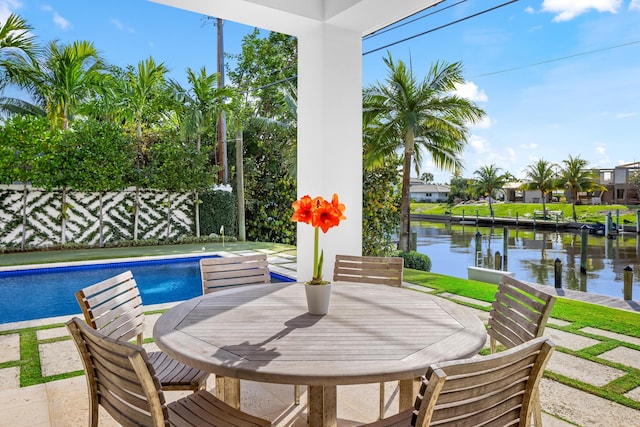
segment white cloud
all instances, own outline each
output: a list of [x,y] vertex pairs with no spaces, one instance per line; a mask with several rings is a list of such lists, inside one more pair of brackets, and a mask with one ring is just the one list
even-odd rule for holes
[[529,144],[521,144],[520,147],[521,149],[528,150],[535,150],[538,148],[538,144],[536,143],[531,143]]
[[525,9],[525,13],[527,13],[531,14],[535,13],[534,9],[530,6],[527,6]]
[[53,19],[54,23],[62,29],[64,30],[70,27],[72,27],[71,26],[70,22],[56,12],[54,12],[54,15]]
[[471,135],[469,139],[469,146],[477,153],[486,153],[488,150],[488,142],[486,139],[476,135]]
[[466,82],[463,84],[457,84],[454,93],[456,95],[465,98],[471,101],[478,102],[485,102],[489,100],[484,90],[479,90],[478,86],[472,82]]
[[640,11],[640,0],[631,0],[630,4],[629,5],[629,10],[633,10]]
[[480,122],[470,125],[471,128],[482,129],[488,129],[492,127],[493,123],[490,117],[488,116],[484,116],[481,120]]
[[22,7],[22,3],[16,0],[0,0],[0,22],[4,23],[7,18],[18,9]]
[[618,118],[629,118],[637,116],[637,113],[635,112],[628,112],[624,113],[619,113],[615,116]]
[[111,22],[116,28],[117,29],[121,31],[126,31],[131,33],[135,32],[133,28],[125,24],[121,21],[115,18],[111,20]]
[[[553,21],[558,22],[568,21],[593,9],[599,12],[604,12],[617,13],[622,4],[622,0],[544,0],[542,6],[542,11],[555,14]],[[634,0],[637,4],[638,0]]]

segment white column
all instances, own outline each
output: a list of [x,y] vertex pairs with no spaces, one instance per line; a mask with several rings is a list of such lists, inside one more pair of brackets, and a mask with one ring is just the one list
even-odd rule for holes
[[[319,196],[330,199],[333,193],[338,193],[341,202],[346,205],[346,220],[326,233],[320,232],[320,248],[324,250],[324,278],[331,280],[335,255],[339,253],[360,255],[362,246],[362,59],[361,34],[325,24],[319,24],[298,37],[299,54],[298,59],[298,197],[308,194],[313,197]],[[298,279],[302,281],[310,280],[312,273],[313,247],[313,228],[306,224],[298,224],[297,243],[297,259]]]

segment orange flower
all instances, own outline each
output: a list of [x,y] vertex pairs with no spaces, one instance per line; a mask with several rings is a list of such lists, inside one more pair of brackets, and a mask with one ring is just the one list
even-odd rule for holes
[[311,223],[314,205],[313,200],[310,196],[306,195],[293,203],[294,213],[292,217],[292,221],[302,222],[307,224]]
[[327,282],[322,280],[323,251],[318,257],[318,230],[321,228],[324,234],[331,228],[339,225],[341,220],[345,220],[346,216],[344,215],[345,205],[340,203],[337,194],[333,194],[331,203],[321,197],[317,197],[313,199],[307,194],[293,203],[294,213],[291,219],[294,221],[310,224],[314,227],[314,254],[313,277],[309,284],[326,284]]
[[332,199],[332,205],[334,209],[338,211],[340,216],[340,220],[342,220],[346,219],[346,215],[345,217],[343,212],[346,208],[344,204],[340,203],[339,204],[338,195],[334,193]]
[[312,223],[311,223],[314,227],[318,227],[325,233],[332,227],[339,225],[341,218],[341,211],[337,209],[330,203],[323,199],[319,198],[316,205],[315,209],[313,210]]

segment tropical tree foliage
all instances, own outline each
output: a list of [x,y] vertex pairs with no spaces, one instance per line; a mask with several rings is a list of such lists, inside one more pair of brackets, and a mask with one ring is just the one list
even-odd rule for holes
[[366,88],[364,92],[364,115],[363,122],[369,126],[376,126],[374,141],[379,148],[371,151],[382,155],[392,153],[399,149],[403,151],[403,168],[401,203],[401,222],[398,249],[409,252],[410,222],[410,205],[409,191],[411,168],[414,163],[419,166],[424,154],[428,154],[437,168],[451,171],[462,167],[460,157],[467,141],[467,125],[479,121],[484,115],[484,111],[470,101],[452,94],[458,84],[465,83],[462,74],[462,64],[438,62],[432,65],[425,78],[419,83],[411,69],[402,61],[395,62],[390,54],[384,59],[389,74],[386,80]]
[[400,183],[400,176],[397,171],[398,164],[369,170],[365,169],[363,173],[363,238],[362,247],[363,255],[376,256],[390,256],[395,248],[392,244],[393,238],[398,232],[400,215],[398,207],[400,203],[400,194],[398,190]]
[[6,65],[9,80],[28,92],[33,98],[35,102],[31,104],[22,100],[5,100],[5,108],[26,113],[37,113],[41,111],[46,114],[54,128],[68,129],[70,121],[77,112],[80,106],[98,95],[106,80],[106,67],[98,52],[92,43],[87,41],[76,41],[68,45],[62,44],[57,41],[51,41],[45,49],[42,58],[33,58],[20,57]]
[[490,165],[486,165],[478,169],[474,173],[477,178],[475,183],[479,194],[487,196],[489,201],[490,214],[493,218],[494,212],[492,203],[495,196],[495,191],[501,189],[504,185],[507,179],[505,175],[500,173],[502,169],[492,164]]
[[558,177],[554,169],[556,165],[543,159],[539,159],[536,163],[528,165],[525,170],[526,181],[522,188],[532,190],[539,190],[541,193],[541,198],[543,206],[543,211],[546,217],[546,201],[552,190],[558,188]]
[[15,116],[4,124],[3,130],[0,134],[0,177],[3,183],[21,182],[23,187],[22,210],[22,230],[21,249],[25,250],[27,230],[27,209],[28,183],[38,185],[42,183],[42,176],[41,171],[45,163],[46,156],[42,156],[48,144],[48,139],[50,135],[47,120],[31,116]]
[[87,120],[76,123],[72,132],[67,132],[65,136],[69,141],[66,145],[75,147],[75,178],[72,182],[72,187],[77,190],[99,193],[99,244],[101,248],[104,244],[103,198],[104,192],[121,190],[127,185],[126,176],[132,165],[134,149],[134,142],[132,137],[124,132],[121,126],[115,123]]
[[[234,128],[243,130],[243,150],[246,217],[246,236],[251,239],[295,244],[296,226],[290,219],[292,213],[291,204],[296,198],[295,157],[297,143],[296,120],[297,116],[296,105],[297,41],[294,37],[271,32],[264,38],[258,29],[243,38],[242,52],[236,57],[237,66],[227,74],[230,80],[236,86],[241,98],[240,108],[235,113],[236,117]],[[235,147],[229,147],[230,154],[235,155]]]
[[425,172],[420,175],[420,179],[423,183],[428,184],[434,181],[434,177],[433,173],[429,172]]
[[577,221],[576,204],[578,200],[578,192],[587,192],[597,190],[606,190],[606,187],[599,184],[599,175],[597,171],[588,168],[588,161],[580,157],[580,155],[576,156],[569,155],[568,159],[562,161],[563,165],[561,172],[560,183],[570,190],[572,207],[572,213],[574,221]]
[[9,80],[9,76],[5,75],[7,65],[14,61],[23,58],[35,58],[38,47],[35,37],[31,33],[32,27],[22,18],[15,14],[10,14],[4,22],[0,22],[0,89],[1,91]]

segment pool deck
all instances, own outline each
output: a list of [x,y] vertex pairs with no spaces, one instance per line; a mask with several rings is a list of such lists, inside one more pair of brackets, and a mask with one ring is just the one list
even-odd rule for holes
[[[0,426],[14,427],[77,426],[86,425],[88,406],[85,379],[81,376],[20,388],[20,329],[30,327],[43,328],[35,332],[42,375],[46,377],[81,370],[81,364],[75,348],[64,327],[49,327],[66,322],[71,316],[0,325],[0,332],[16,331],[0,335]],[[640,371],[640,339],[593,328],[572,329],[568,322],[551,318],[545,334],[559,346],[546,369],[551,373],[582,382],[588,387],[603,387],[612,382],[624,383],[624,376]],[[547,377],[541,382],[541,400],[544,426],[621,426],[640,425],[640,411],[560,383]],[[242,410],[273,420],[275,426],[306,426],[306,404],[294,406],[291,386],[242,381]],[[378,384],[338,387],[338,414],[340,426],[351,426],[374,421],[377,413]],[[561,296],[638,312],[640,305],[637,301],[629,301],[542,286],[543,290]],[[276,273],[295,277],[296,257],[264,251],[268,253],[271,269]],[[387,416],[397,411],[397,390],[394,383],[387,383]],[[490,304],[450,294],[443,294],[447,298],[484,308]],[[574,354],[589,347],[607,348],[588,360]],[[624,393],[624,398],[640,403],[640,384]],[[101,412],[101,427],[116,425],[106,412]],[[147,315],[149,337],[158,314]],[[489,315],[486,311],[471,308],[485,323]],[[172,400],[182,396],[182,392],[166,392],[167,399]],[[405,283],[405,287],[425,292],[430,289]],[[173,304],[145,307],[151,310],[169,307]],[[152,343],[144,345],[149,351],[156,348]],[[307,402],[304,394],[300,402]]]

